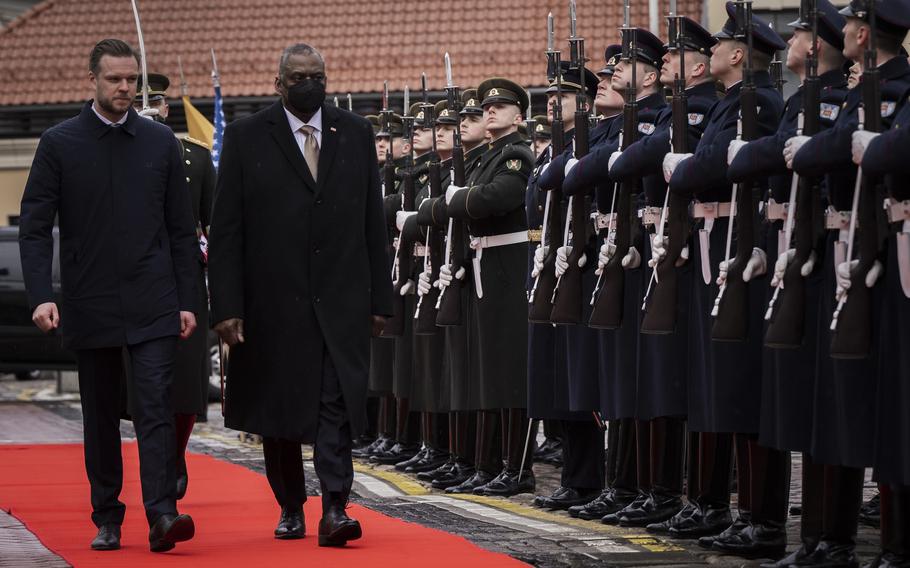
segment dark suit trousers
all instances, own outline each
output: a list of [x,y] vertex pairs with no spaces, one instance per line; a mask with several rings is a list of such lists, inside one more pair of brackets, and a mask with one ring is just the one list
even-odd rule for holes
[[[329,353],[324,349],[319,412],[314,452],[314,468],[320,481],[324,507],[333,500],[347,501],[353,481],[352,448],[351,429],[338,375]],[[305,480],[303,467],[301,443],[296,441],[264,437],[263,446],[267,478],[279,505],[284,508],[293,509],[300,508],[306,500]]]
[[[132,417],[139,445],[140,473],[144,507],[151,526],[162,514],[176,514],[175,432],[169,391],[172,379],[177,337],[171,336],[127,346],[132,371],[128,374],[134,396]],[[122,524],[126,506],[119,500],[123,474],[120,437],[121,383],[123,372],[122,347],[77,350],[78,372],[84,428],[84,445],[86,469],[91,487],[92,521],[99,527],[106,524]]]

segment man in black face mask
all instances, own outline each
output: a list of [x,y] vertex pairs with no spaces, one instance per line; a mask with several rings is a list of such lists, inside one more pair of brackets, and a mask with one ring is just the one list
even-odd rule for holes
[[326,68],[320,52],[302,43],[284,50],[274,86],[281,99],[269,108],[227,125],[217,184],[211,232],[209,262],[213,321],[217,332],[231,348],[224,423],[230,428],[262,435],[267,476],[282,512],[274,537],[288,539],[304,537],[303,503],[306,499],[301,443],[314,443],[314,466],[322,486],[322,519],[319,525],[319,545],[336,547],[361,536],[360,523],[344,514],[353,479],[351,441],[365,429],[370,333],[378,336],[392,310],[392,288],[388,273],[387,237],[372,125],[366,119],[325,103]]

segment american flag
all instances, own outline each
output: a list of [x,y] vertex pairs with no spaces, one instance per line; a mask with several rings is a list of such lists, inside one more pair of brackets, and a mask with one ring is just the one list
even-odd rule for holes
[[224,130],[226,126],[225,116],[223,110],[223,105],[220,80],[214,49],[211,50],[213,68],[212,71],[212,78],[214,89],[214,131],[211,155],[212,157],[214,168],[218,169],[223,141]]

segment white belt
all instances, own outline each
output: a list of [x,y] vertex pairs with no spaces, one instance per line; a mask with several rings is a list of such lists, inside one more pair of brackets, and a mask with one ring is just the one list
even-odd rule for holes
[[601,230],[609,228],[611,223],[616,219],[616,213],[606,214],[596,212],[591,214],[591,218],[596,232]]
[[831,230],[848,231],[852,214],[851,211],[837,211],[833,206],[829,206],[825,213],[825,225],[827,229]]
[[910,200],[896,201],[889,198],[884,199],[884,208],[886,212],[889,223],[895,223],[910,220]]
[[703,218],[707,220],[712,220],[721,217],[729,217],[731,210],[731,202],[696,202],[693,204],[692,215],[694,219]]
[[787,220],[789,209],[789,203],[778,203],[772,197],[765,205],[765,218],[769,221]]
[[645,207],[638,210],[638,216],[642,221],[643,225],[647,227],[656,226],[660,221],[663,211],[662,207]]
[[524,230],[505,234],[477,237],[472,237],[470,241],[470,248],[475,251],[475,255],[472,260],[475,284],[475,290],[478,298],[483,298],[483,293],[481,275],[481,262],[483,249],[510,245],[524,243],[528,242],[529,238],[528,231]]

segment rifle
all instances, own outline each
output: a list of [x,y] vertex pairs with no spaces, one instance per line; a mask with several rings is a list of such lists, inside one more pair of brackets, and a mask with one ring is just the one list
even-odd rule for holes
[[[593,308],[588,325],[595,328],[618,329],[623,322],[625,269],[622,265],[621,260],[628,250],[631,244],[632,219],[631,196],[638,182],[624,182],[614,185],[609,225],[604,234],[605,240],[614,252],[601,272],[591,300]],[[631,66],[632,81],[626,85],[625,102],[623,112],[623,126],[619,149],[624,150],[636,141],[638,129],[637,80],[637,29],[631,26],[630,7],[630,0],[624,0],[624,23],[621,29],[623,50],[622,60]]]
[[[872,339],[872,290],[865,285],[866,275],[873,266],[879,250],[879,238],[877,233],[876,194],[877,179],[863,173],[862,167],[858,167],[854,191],[848,235],[846,259],[848,266],[854,259],[854,246],[859,248],[858,263],[850,272],[850,288],[845,289],[838,286],[837,293],[838,302],[829,327],[832,332],[831,357],[841,359],[856,359],[868,356]],[[877,65],[877,49],[875,17],[875,2],[868,2],[867,7],[868,22],[871,30],[869,43],[864,53],[864,67],[861,85],[862,91],[862,105],[859,110],[859,129],[874,132],[882,131],[880,107],[881,103],[880,74]],[[857,225],[862,228],[857,239],[856,234]]]
[[771,62],[770,61],[769,72],[772,83],[780,95],[783,96],[784,90],[784,86],[786,82],[783,76],[783,63],[776,54]]
[[[400,291],[410,278],[413,255],[412,255],[400,232],[395,242],[395,257],[392,270],[394,289],[393,316],[387,319],[383,332],[384,336],[399,337],[404,336],[406,319],[411,316],[406,313],[405,296],[401,295]],[[401,211],[414,211],[415,202],[415,186],[413,174],[413,154],[409,152],[406,158],[405,165],[401,170],[401,184],[402,206]],[[404,114],[402,118],[405,136],[409,144],[413,144],[414,117],[407,115],[409,100],[409,90],[405,86],[404,97]]]
[[[787,215],[784,226],[783,251],[788,250],[795,235],[795,255],[781,280],[776,286],[764,318],[768,323],[764,342],[766,346],[776,348],[795,348],[801,346],[805,328],[806,280],[801,273],[802,266],[809,258],[815,245],[814,217],[817,209],[813,206],[813,194],[819,190],[817,180],[802,178],[795,171],[792,176]],[[801,0],[801,19],[808,18],[811,22],[813,46],[806,59],[806,77],[804,83],[804,103],[798,119],[797,135],[812,136],[820,131],[820,81],[818,75],[817,41],[818,15],[817,0]]]
[[[653,269],[651,278],[643,299],[642,309],[644,313],[641,325],[641,332],[647,334],[668,334],[674,332],[676,325],[678,293],[678,271],[676,264],[686,244],[689,232],[688,199],[670,192],[669,185],[665,194],[663,206],[655,240],[664,241],[666,228],[669,232],[667,254]],[[672,153],[688,153],[688,102],[686,93],[685,34],[683,18],[676,13],[676,0],[671,0],[668,24],[669,50],[678,52],[680,73],[675,75],[671,103],[672,113],[670,133]]]
[[[577,324],[582,322],[582,270],[579,266],[579,262],[585,253],[585,246],[587,242],[590,204],[590,200],[584,193],[569,198],[566,226],[563,242],[568,243],[569,231],[571,231],[572,250],[567,259],[568,265],[566,270],[558,279],[554,288],[552,299],[553,306],[550,318],[553,324]],[[577,36],[576,0],[570,0],[569,6],[570,18],[570,69],[579,72],[581,90],[576,94],[575,129],[573,147],[575,159],[580,159],[587,155],[589,148],[589,126],[587,96],[586,95],[584,39]]]
[[[742,279],[743,272],[752,254],[754,239],[754,221],[753,182],[746,182],[741,184],[733,184],[731,192],[731,213],[727,229],[724,270],[720,272],[726,276],[718,291],[711,314],[715,318],[711,335],[714,341],[743,341],[747,335],[749,316],[749,284]],[[736,34],[738,39],[747,44],[747,53],[740,98],[740,116],[737,129],[737,140],[754,140],[758,134],[757,97],[752,59],[753,48],[752,25],[752,0],[736,0],[737,21],[738,27]],[[735,257],[730,257],[735,224],[737,236]]]
[[[436,326],[458,326],[462,324],[461,294],[465,281],[455,279],[450,286],[441,286],[436,305],[437,314]],[[464,222],[449,218],[445,254],[445,263],[451,267],[454,275],[464,264],[467,246]],[[464,151],[459,126],[454,131],[451,178],[453,186],[464,187],[466,182]],[[450,113],[459,114],[461,105],[457,86],[453,84],[451,62],[448,52],[445,56],[447,107]],[[448,291],[451,286],[454,290]]]
[[136,0],[131,0],[132,7],[136,28],[139,46],[141,70],[140,71],[142,82],[142,110],[138,113],[142,116],[150,119],[159,114],[157,109],[152,109],[149,104],[149,90],[147,64],[147,60],[143,34],[141,26],[140,17]]
[[[423,103],[421,107],[424,113],[424,127],[428,127],[433,130],[432,151],[428,165],[429,187],[429,198],[438,198],[443,195],[441,184],[441,166],[439,156],[437,152],[435,106],[428,102],[426,75],[422,74],[422,85]],[[436,321],[437,317],[436,307],[439,293],[438,287],[431,287],[429,291],[418,299],[414,315],[415,323],[415,334],[424,335],[431,335],[437,333]],[[442,262],[442,236],[439,230],[434,224],[428,227],[425,244],[426,252],[424,259],[424,270],[431,273],[430,279],[431,283],[438,280],[439,272]]]
[[[536,278],[529,296],[529,321],[536,323],[550,323],[550,315],[552,311],[552,296],[556,286],[555,265],[557,250],[563,244],[561,207],[562,193],[558,188],[548,192],[545,208],[540,247],[548,246],[549,248],[543,264],[543,268]],[[564,152],[564,129],[562,115],[562,85],[561,52],[554,49],[554,22],[552,12],[548,16],[548,34],[546,55],[548,63],[548,82],[556,82],[557,88],[555,100],[552,107],[553,117],[551,124],[551,142],[549,150],[551,159]]]
[[380,114],[382,125],[381,129],[388,133],[389,137],[389,143],[386,152],[386,157],[383,166],[383,196],[389,196],[395,193],[395,179],[396,175],[393,155],[392,142],[393,139],[391,127],[394,111],[390,108],[389,103],[388,82],[385,80],[382,98],[382,103],[383,107]]

